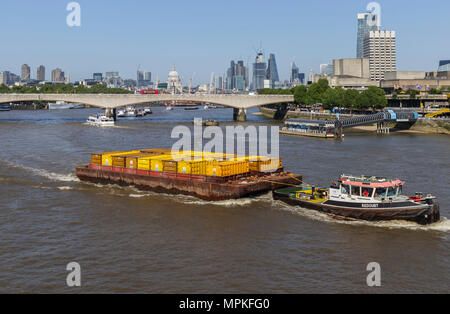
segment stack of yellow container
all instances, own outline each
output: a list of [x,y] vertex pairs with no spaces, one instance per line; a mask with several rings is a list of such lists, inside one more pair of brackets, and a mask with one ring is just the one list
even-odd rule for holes
[[251,171],[260,172],[266,172],[275,171],[283,167],[281,158],[271,158],[264,156],[238,156],[234,154],[215,153],[211,153],[192,151],[183,151],[172,154],[170,150],[166,149],[144,149],[140,150],[106,152],[102,153],[92,154],[90,163],[94,164],[144,170],[159,171],[186,174],[214,176],[223,177],[238,175],[247,173]]
[[222,162],[218,162],[207,166],[207,176],[212,176],[225,177],[237,175],[244,174],[249,172],[249,161],[224,161]]
[[159,171],[163,171],[163,160],[172,160],[172,156],[170,155],[158,155],[154,156],[144,157],[138,158],[138,169],[143,170]]
[[177,171],[179,173],[185,174],[202,175],[207,175],[207,166],[212,164],[215,163],[215,159],[210,158],[210,159],[195,160],[185,161],[180,161],[178,162]]
[[117,153],[121,153],[121,151],[111,151],[113,152],[109,152],[97,153],[91,154],[91,163],[93,164],[102,165],[102,160],[103,160],[102,156],[104,155],[108,155]]
[[276,171],[281,168],[282,168],[282,159],[280,158],[271,158],[264,156],[242,156],[244,157],[239,157],[235,159],[238,160],[245,160],[249,162],[250,171],[259,172],[267,172]]

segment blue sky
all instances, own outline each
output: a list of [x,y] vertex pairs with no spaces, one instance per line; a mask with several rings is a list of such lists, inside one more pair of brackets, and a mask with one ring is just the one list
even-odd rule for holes
[[[265,53],[276,53],[280,79],[288,79],[290,62],[294,59],[302,72],[319,71],[319,64],[331,62],[333,58],[355,57],[356,52],[357,12],[363,12],[370,1],[354,0],[335,1],[277,0],[190,0],[155,1],[151,0],[77,0],[81,7],[81,27],[68,28],[66,21],[68,0],[2,0],[0,11],[1,40],[0,45],[0,69],[20,73],[20,65],[27,62],[32,68],[32,77],[36,77],[36,68],[41,64],[46,66],[48,79],[52,68],[60,67],[70,74],[72,80],[90,78],[93,72],[119,71],[123,78],[135,78],[138,64],[142,70],[152,71],[154,80],[157,74],[164,81],[173,63],[185,82],[195,73],[194,83],[208,83],[212,72],[223,75],[231,59],[253,62],[256,48],[262,47]],[[439,59],[450,59],[450,2],[446,0],[381,0],[383,28],[397,31],[398,70],[436,70]]]

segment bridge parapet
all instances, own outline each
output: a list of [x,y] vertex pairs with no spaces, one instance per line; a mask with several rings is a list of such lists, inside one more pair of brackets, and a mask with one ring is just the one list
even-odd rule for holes
[[72,103],[81,103],[102,108],[116,108],[131,105],[135,105],[154,102],[169,102],[173,101],[182,102],[184,101],[188,102],[211,103],[239,109],[247,109],[260,106],[279,103],[293,102],[295,98],[291,95],[247,95],[225,94],[165,94],[147,95],[125,94],[0,94],[0,103],[28,101],[64,101]]

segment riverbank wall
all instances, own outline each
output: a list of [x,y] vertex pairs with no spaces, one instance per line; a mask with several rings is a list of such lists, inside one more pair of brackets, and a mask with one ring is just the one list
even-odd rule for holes
[[438,134],[445,134],[450,135],[450,120],[436,119],[419,119],[409,130],[411,131],[423,133]]

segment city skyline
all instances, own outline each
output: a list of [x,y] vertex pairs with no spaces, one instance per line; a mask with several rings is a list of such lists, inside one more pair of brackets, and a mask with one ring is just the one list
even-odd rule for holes
[[[229,60],[243,60],[245,65],[253,63],[256,45],[262,47],[266,61],[272,51],[276,55],[280,81],[289,80],[291,64],[294,60],[301,72],[308,73],[311,68],[318,74],[320,64],[327,64],[333,59],[354,57],[357,37],[357,14],[365,11],[368,2],[356,0],[343,3],[312,4],[304,2],[284,1],[284,4],[265,12],[264,8],[270,2],[260,0],[262,17],[272,15],[277,18],[268,23],[261,18],[259,30],[249,29],[249,22],[256,21],[250,10],[256,1],[216,3],[199,0],[195,6],[181,3],[176,6],[158,3],[150,5],[142,1],[133,1],[141,10],[129,5],[99,1],[95,3],[81,0],[82,16],[82,27],[69,27],[64,23],[67,13],[64,1],[57,5],[49,1],[30,4],[24,1],[5,3],[0,18],[1,23],[7,31],[3,40],[5,49],[0,52],[0,69],[20,74],[21,64],[31,65],[31,76],[35,77],[37,67],[42,64],[48,69],[61,68],[70,75],[73,81],[91,78],[94,72],[120,71],[122,78],[135,78],[139,63],[142,70],[151,72],[153,78],[164,79],[174,63],[185,85],[195,71],[194,84],[209,83],[211,72],[224,76]],[[379,1],[382,8],[382,29],[392,29],[398,33],[398,70],[436,70],[438,61],[449,58],[450,47],[444,40],[450,22],[445,17],[446,10],[432,10],[432,4],[420,10],[414,10],[415,1],[408,1],[408,6],[403,5],[407,1]],[[237,20],[228,28],[223,26],[226,15],[233,12],[246,21]],[[186,23],[187,27],[178,31],[169,22],[174,19],[179,23]],[[151,15],[153,21],[147,25],[148,20],[141,19],[143,12],[159,12]],[[105,26],[112,18],[117,25],[113,31]],[[322,15],[324,8],[335,13],[329,16]],[[39,35],[44,29],[49,35],[44,38]],[[433,20],[433,27],[427,25],[424,20]],[[449,5],[439,0],[440,9]],[[413,19],[420,19],[421,23],[413,23]],[[421,38],[419,46],[416,38]]]

